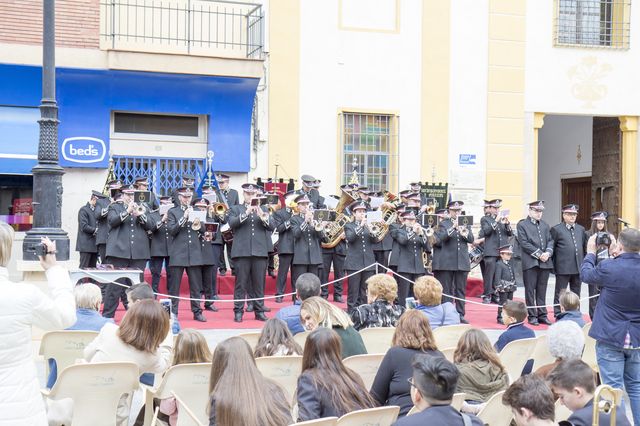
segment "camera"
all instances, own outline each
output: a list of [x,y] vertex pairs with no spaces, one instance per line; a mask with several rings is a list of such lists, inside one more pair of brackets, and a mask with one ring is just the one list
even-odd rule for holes
[[30,247],[29,251],[33,253],[37,257],[44,257],[47,253],[47,249],[44,243],[39,243]]
[[609,233],[607,232],[598,232],[596,238],[596,245],[601,246],[605,246],[609,247],[611,244],[611,238]]
[[171,317],[172,305],[171,300],[169,299],[160,299],[159,302],[168,314],[170,318]]

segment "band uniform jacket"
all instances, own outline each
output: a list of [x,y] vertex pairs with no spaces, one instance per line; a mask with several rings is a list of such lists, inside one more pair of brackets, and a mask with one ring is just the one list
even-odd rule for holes
[[169,257],[169,248],[172,242],[172,237],[167,227],[167,223],[161,221],[162,217],[158,211],[154,211],[148,214],[148,218],[154,226],[150,246],[150,251],[151,257]]
[[278,254],[294,254],[294,239],[291,219],[292,215],[292,210],[288,207],[276,211],[273,215],[274,225],[278,233],[279,237],[277,245]]
[[125,259],[150,259],[150,251],[149,240],[147,232],[152,230],[154,225],[148,219],[146,215],[142,215],[135,217],[127,212],[127,207],[121,202],[117,202],[110,205],[107,218],[110,229],[107,242],[106,251],[106,257],[115,257]]
[[323,231],[316,231],[313,225],[307,223],[300,214],[292,216],[291,221],[293,229],[294,243],[294,255],[292,265],[318,265],[323,264],[322,253],[320,246],[320,242],[323,235]]
[[97,227],[97,223],[95,211],[98,207],[92,208],[89,202],[78,210],[78,228],[76,244],[76,252],[97,253],[96,239]]
[[509,243],[509,237],[513,235],[512,229],[510,224],[504,224],[498,221],[493,215],[487,214],[480,219],[480,226],[481,230],[478,238],[484,237],[484,256],[488,256],[499,257],[499,247]]
[[540,262],[539,257],[546,252],[553,256],[554,241],[551,235],[549,225],[542,220],[536,221],[529,217],[519,221],[517,225],[517,239],[521,249],[521,253],[522,271],[537,267],[544,269],[553,269],[553,263],[551,258],[546,262]]
[[102,198],[97,200],[95,209],[93,213],[94,213],[96,220],[97,233],[96,236],[96,244],[106,244],[107,242],[109,231],[109,227],[107,219],[110,203],[110,198]]
[[[202,261],[202,265],[209,266],[216,265],[219,259],[215,259],[213,246],[216,235],[220,233],[219,229],[211,236],[211,240],[207,241],[205,238],[204,232],[206,232],[205,226],[203,223],[202,226],[203,231],[200,235],[201,243]],[[207,221],[215,221],[211,216],[207,215]]]
[[493,287],[496,292],[511,292],[515,291],[517,287],[516,282],[515,273],[511,262],[506,262],[501,259],[496,262],[496,268],[494,277],[493,282]]
[[397,269],[399,273],[416,274],[426,274],[423,259],[423,252],[431,252],[431,247],[425,234],[419,235],[410,230],[405,227],[402,227],[395,231],[394,235],[399,247],[399,253]]
[[401,225],[397,223],[392,223],[389,227],[388,235],[390,235],[392,240],[392,245],[391,252],[389,258],[389,266],[397,266],[400,253],[400,247],[396,239],[396,233],[401,229]]
[[[271,215],[268,215],[267,220],[263,221],[258,215],[254,214],[246,215],[247,207],[243,204],[231,207],[227,219],[230,226],[233,230],[234,236],[231,252],[231,258],[248,257],[262,257],[267,258],[271,244],[270,233],[274,228],[274,223]],[[263,212],[267,212],[266,207],[262,206],[261,208]]]
[[454,228],[452,220],[448,218],[440,222],[434,233],[436,240],[434,247],[432,266],[432,270],[459,271],[470,271],[470,264],[468,244],[474,242],[474,237],[470,228],[466,238],[461,235],[459,231]]
[[169,250],[169,266],[179,266],[186,267],[203,265],[202,261],[201,236],[204,232],[205,228],[204,223],[198,231],[192,229],[192,224],[184,214],[187,207],[183,206],[178,206],[170,209],[168,213],[167,228],[172,240]]
[[219,202],[223,202],[222,194],[226,200],[227,205],[230,209],[233,206],[239,205],[239,196],[238,192],[234,189],[229,188],[225,190],[217,190],[216,193]]
[[585,228],[577,223],[573,225],[574,229],[572,232],[563,221],[551,228],[550,232],[554,242],[553,261],[555,274],[564,275],[575,275],[579,274],[580,266],[584,258],[588,239]]
[[[301,188],[296,191],[297,194],[304,194],[306,193],[310,201],[310,205],[315,209],[319,209],[323,208],[324,204],[321,204],[321,197],[317,189],[313,188],[308,192],[306,192]],[[323,198],[322,203],[324,203],[324,199]]]
[[360,226],[353,222],[349,222],[344,226],[344,230],[346,238],[347,252],[344,265],[344,270],[353,271],[360,270],[375,263],[375,257],[373,251],[373,245],[375,242],[374,236],[370,233],[368,226]]

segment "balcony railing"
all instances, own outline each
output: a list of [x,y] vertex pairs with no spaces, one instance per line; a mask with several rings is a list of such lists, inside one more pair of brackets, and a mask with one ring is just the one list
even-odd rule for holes
[[261,4],[224,1],[200,0],[100,0],[101,32],[101,47],[105,49],[187,54],[207,56],[262,59],[264,42],[264,16]]

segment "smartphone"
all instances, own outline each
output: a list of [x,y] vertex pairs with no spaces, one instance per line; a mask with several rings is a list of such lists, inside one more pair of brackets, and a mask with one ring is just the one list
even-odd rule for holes
[[409,309],[415,309],[416,307],[416,302],[414,297],[408,297],[405,299],[406,303],[406,308]]
[[172,311],[172,304],[170,299],[160,299],[159,302],[163,307],[170,317],[171,317]]

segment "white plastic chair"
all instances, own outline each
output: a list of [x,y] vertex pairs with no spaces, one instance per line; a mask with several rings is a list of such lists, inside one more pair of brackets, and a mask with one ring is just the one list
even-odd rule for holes
[[387,426],[391,426],[396,421],[400,408],[397,406],[386,406],[384,407],[380,407],[355,411],[344,415],[338,419],[337,426],[362,426],[366,425]]
[[105,363],[90,363],[71,365],[61,371],[55,384],[51,390],[41,390],[44,396],[53,400],[69,398],[73,399],[73,409],[72,422],[73,426],[113,426],[116,422],[116,413],[118,405],[123,394],[132,395],[135,390],[139,388],[139,372],[137,364],[125,362],[107,362]]
[[597,363],[596,350],[596,340],[588,335],[591,327],[593,323],[586,323],[583,327],[583,332],[585,340],[585,345],[582,356],[582,360],[590,366],[594,371],[599,373],[599,368]]
[[545,365],[555,362],[555,358],[549,353],[548,336],[546,335],[541,335],[536,338],[537,341],[532,355],[533,362],[533,366],[532,371],[536,372],[535,371],[539,368]]
[[211,363],[193,363],[189,364],[181,364],[173,366],[165,373],[157,387],[154,388],[143,386],[145,393],[144,399],[145,403],[145,425],[150,423],[153,412],[153,398],[163,399],[171,397],[173,392],[179,394],[182,398],[187,400],[194,409],[199,419],[203,422],[208,422],[208,417],[206,413],[206,408],[209,401],[209,380],[211,368]]
[[152,420],[150,424],[150,426],[157,426],[159,411],[159,406],[155,408],[154,413]]
[[530,358],[534,351],[535,346],[537,343],[537,338],[529,338],[527,339],[523,339],[515,340],[507,344],[502,350],[499,355],[501,361],[509,375],[510,383],[512,383],[519,378],[525,365]]
[[248,343],[251,348],[252,352],[256,347],[260,337],[261,332],[245,332],[247,333],[242,333],[238,334],[238,337],[240,337],[244,339]]
[[371,354],[376,354],[380,353],[385,354],[391,346],[392,339],[395,332],[395,327],[376,327],[374,328],[366,328],[359,331],[368,353]]
[[450,348],[445,348],[441,350],[440,351],[448,361],[453,362],[455,349],[457,348],[453,347],[448,347]]
[[505,391],[500,391],[492,396],[478,414],[477,416],[486,424],[490,424],[492,426],[509,426],[513,416],[510,407],[503,404],[502,401],[502,397]]
[[288,401],[292,398],[295,393],[297,386],[297,379],[301,372],[302,364],[302,356],[272,356],[256,358],[256,364],[258,369],[262,374],[266,378],[272,379],[281,386],[287,393]]
[[41,342],[39,354],[45,358],[46,375],[47,379],[50,373],[48,359],[53,359],[56,361],[58,374],[67,367],[75,364],[77,359],[84,359],[84,348],[98,336],[98,332],[92,331],[60,330],[62,331],[51,331],[44,334]]
[[[201,422],[200,416],[196,415],[192,409],[186,404],[184,399],[174,392],[171,392],[171,396],[175,398],[178,409],[178,417],[176,426],[205,426],[209,424],[209,419],[207,418],[206,422]],[[193,407],[193,403],[191,400],[190,402]]]
[[327,418],[322,418],[318,419],[295,423],[289,426],[333,426],[337,425],[338,417],[325,417]]
[[372,385],[380,365],[385,354],[365,354],[363,355],[355,355],[344,359],[343,362],[346,367],[351,369],[357,373],[362,379],[366,389],[370,389]]
[[438,349],[444,348],[457,347],[458,342],[461,336],[468,330],[472,328],[470,324],[460,324],[458,325],[452,325],[439,327],[433,331],[434,338]]
[[300,346],[303,350],[308,336],[310,333],[310,331],[305,331],[298,333],[293,336],[294,341],[296,341]]

